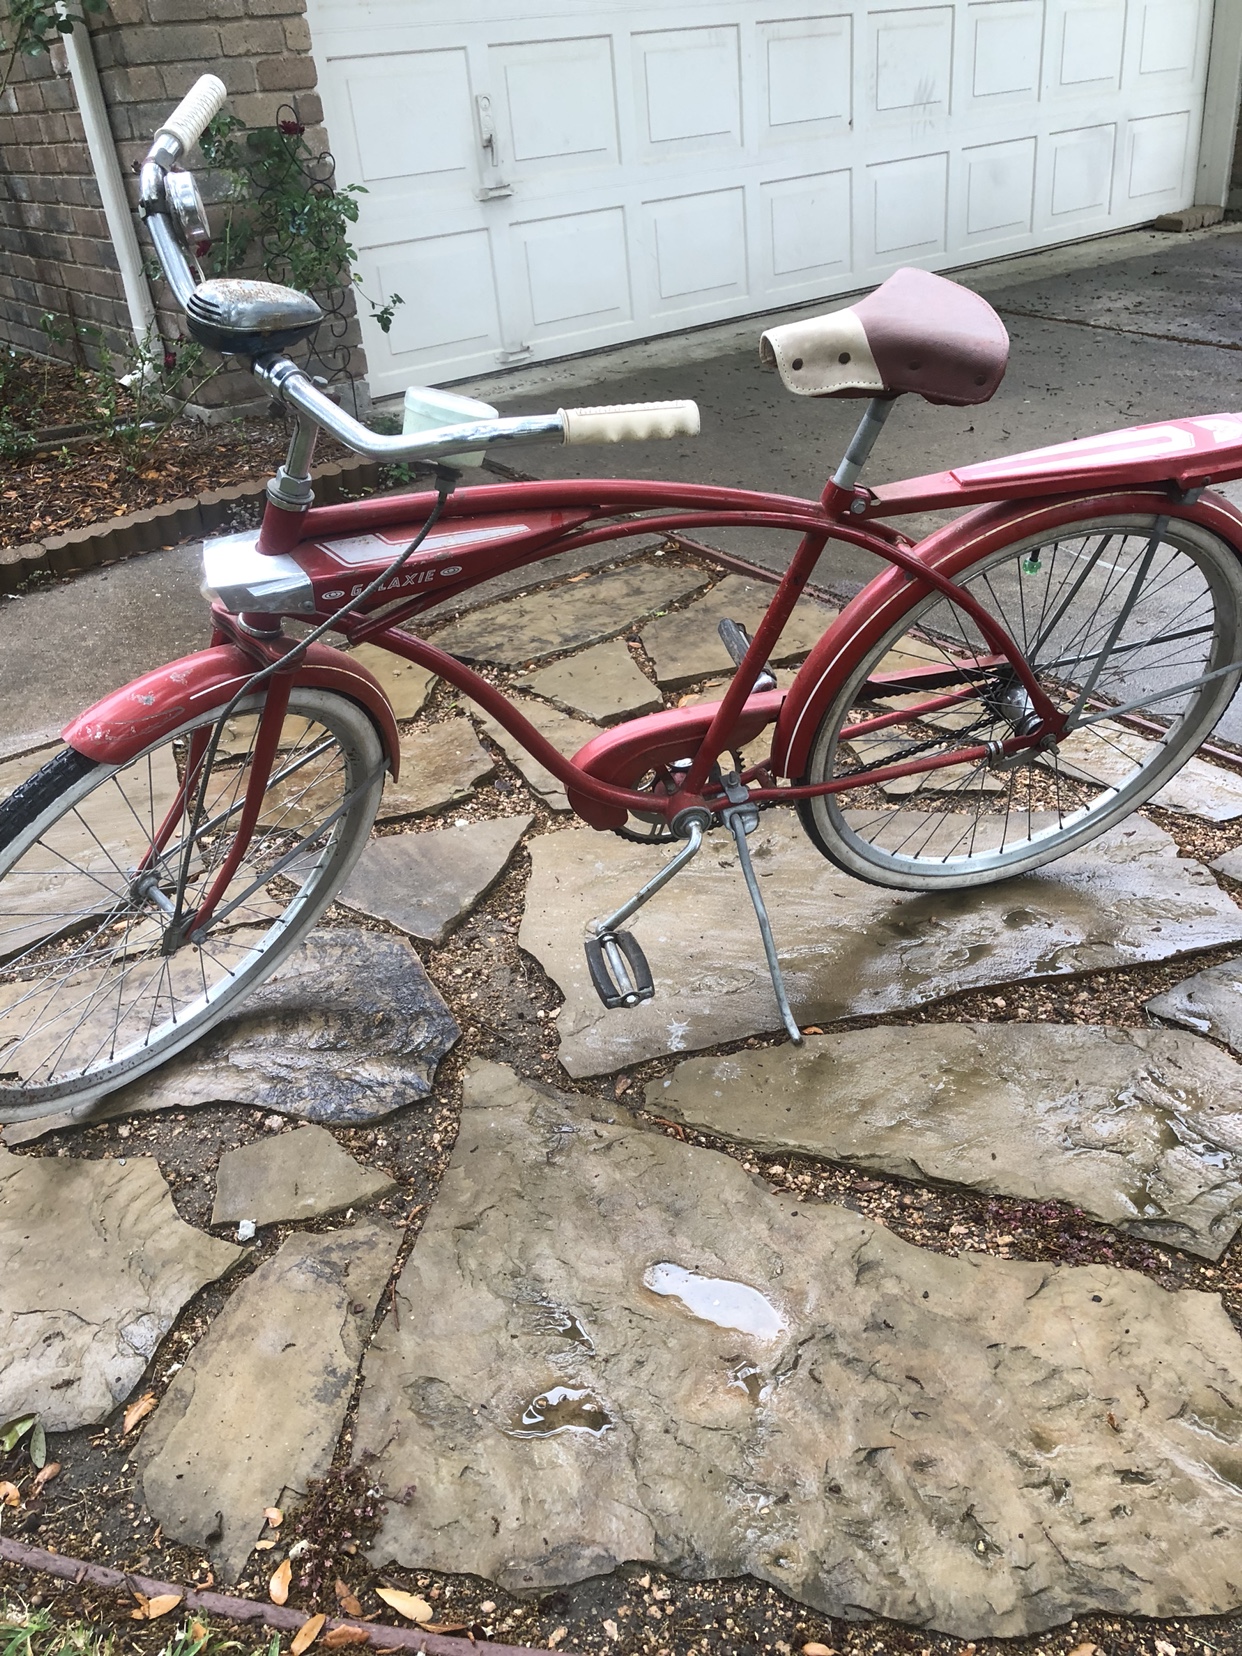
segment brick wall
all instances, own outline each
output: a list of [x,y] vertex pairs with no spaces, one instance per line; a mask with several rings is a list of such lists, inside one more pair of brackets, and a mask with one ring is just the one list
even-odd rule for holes
[[[109,238],[62,49],[24,62],[0,107],[0,338],[24,350],[50,350],[38,319],[44,312],[104,327],[114,348],[124,348],[131,333],[117,262]],[[294,104],[312,145],[327,147],[303,0],[110,0],[109,11],[91,19],[92,42],[119,156],[136,204],[138,183],[133,173],[162,118],[203,72],[217,73],[229,90],[228,110],[251,125],[269,124],[281,104]],[[208,406],[253,401],[256,385],[244,371],[234,370],[213,380],[201,397]],[[181,313],[168,309],[168,292],[159,281],[153,287],[165,338],[178,337]],[[355,322],[348,337],[356,373],[365,369]],[[217,181],[198,173],[208,203],[219,193]],[[51,347],[53,354],[68,355],[68,347]]]

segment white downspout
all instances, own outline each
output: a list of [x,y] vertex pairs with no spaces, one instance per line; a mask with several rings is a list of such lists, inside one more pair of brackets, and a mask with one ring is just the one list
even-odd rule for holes
[[61,36],[64,45],[96,181],[100,191],[105,218],[118,262],[133,334],[140,352],[149,352],[158,339],[155,308],[143,267],[143,261],[132,211],[126,191],[105,104],[89,30],[79,21],[72,32]]

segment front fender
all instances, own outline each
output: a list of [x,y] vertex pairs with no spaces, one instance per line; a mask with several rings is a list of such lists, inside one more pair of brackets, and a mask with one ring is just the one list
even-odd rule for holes
[[[234,644],[222,644],[165,664],[107,696],[67,725],[61,733],[66,745],[98,762],[122,765],[199,714],[223,708],[256,670],[255,662]],[[376,724],[392,776],[398,776],[399,738],[391,706],[376,678],[348,655],[327,645],[313,644],[293,676],[293,684],[334,691],[360,704]]]
[[[953,579],[982,556],[1033,534],[1049,532],[1081,519],[1116,513],[1154,512],[1194,521],[1216,533],[1242,556],[1242,516],[1222,497],[1206,492],[1196,503],[1173,501],[1166,488],[1137,489],[1034,501],[997,503],[973,510],[928,536],[915,550],[920,562]],[[846,607],[803,664],[782,706],[772,747],[775,774],[797,780],[805,775],[810,749],[821,720],[855,668],[858,661],[929,588],[913,582],[904,571],[892,565],[873,580]]]

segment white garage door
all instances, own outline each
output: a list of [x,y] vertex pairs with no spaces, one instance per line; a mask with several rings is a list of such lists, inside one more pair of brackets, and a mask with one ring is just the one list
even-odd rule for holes
[[1192,201],[1213,0],[963,0],[914,6],[835,0],[821,10],[744,0],[686,0],[653,8],[628,0],[562,0],[530,16],[530,0],[310,0],[309,15],[339,179],[365,186],[356,238],[364,293],[405,298],[389,335],[363,322],[374,395],[457,378],[845,292],[879,279],[902,263],[944,268],[1144,221]]

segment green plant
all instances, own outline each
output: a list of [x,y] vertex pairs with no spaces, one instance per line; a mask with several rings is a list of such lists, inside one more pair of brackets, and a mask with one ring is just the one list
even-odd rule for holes
[[[222,227],[212,243],[212,273],[225,276],[253,260],[269,280],[283,283],[332,303],[333,292],[361,283],[349,273],[355,252],[349,240],[349,229],[359,217],[358,195],[367,193],[362,185],[336,186],[331,179],[331,157],[317,155],[305,140],[305,128],[297,118],[281,119],[271,126],[249,129],[238,118],[222,113],[209,125],[200,143],[205,158],[226,180]],[[393,292],[380,304],[363,294],[381,331],[388,333],[402,298]]]
[[21,1442],[23,1438],[28,1438],[26,1446],[32,1464],[37,1468],[41,1468],[46,1464],[47,1450],[44,1428],[35,1413],[15,1418],[0,1426],[0,1451],[11,1453]]
[[34,57],[47,50],[64,35],[72,33],[75,26],[86,23],[86,13],[103,13],[107,8],[107,0],[80,0],[81,13],[76,15],[61,7],[56,0],[10,0],[6,32],[0,38],[0,52],[4,58],[4,66],[0,73],[0,97],[6,90],[18,59],[23,56]]

